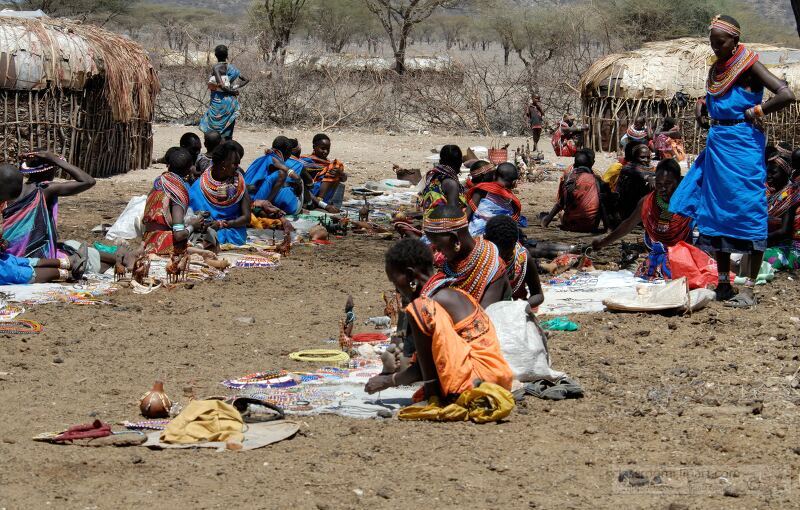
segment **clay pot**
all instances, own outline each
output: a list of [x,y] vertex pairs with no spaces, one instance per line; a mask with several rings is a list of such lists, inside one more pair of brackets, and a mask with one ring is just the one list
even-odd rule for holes
[[168,418],[170,409],[172,404],[168,396],[164,393],[163,382],[156,381],[151,390],[144,395],[140,401],[140,409],[142,416],[149,419]]

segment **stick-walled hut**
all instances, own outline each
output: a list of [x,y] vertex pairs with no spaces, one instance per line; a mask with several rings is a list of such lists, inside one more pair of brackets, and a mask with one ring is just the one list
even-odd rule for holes
[[[669,41],[649,43],[634,51],[609,55],[593,63],[581,79],[582,113],[589,126],[586,144],[596,150],[616,151],[619,140],[633,119],[639,115],[645,115],[651,125],[657,126],[666,115],[674,117],[682,125],[687,151],[696,153],[702,146],[705,134],[696,125],[694,118],[695,101],[705,95],[705,81],[714,56],[706,39],[683,38]],[[800,98],[800,50],[759,44],[744,43],[760,55],[760,60],[779,78],[786,80],[796,95]],[[772,141],[800,142],[800,130],[798,124],[800,109],[797,102],[789,108],[766,118],[766,127]]]
[[152,124],[155,98],[159,88],[158,79],[147,54],[139,45],[125,38],[94,26],[47,18],[33,19],[0,16],[0,148],[0,156],[6,161],[15,161],[19,153],[35,149],[50,149],[95,176],[109,176],[149,166],[152,152]]

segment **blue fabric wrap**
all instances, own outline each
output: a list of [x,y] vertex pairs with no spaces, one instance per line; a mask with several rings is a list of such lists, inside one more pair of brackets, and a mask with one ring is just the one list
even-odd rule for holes
[[[241,201],[227,207],[219,207],[209,202],[205,196],[200,186],[201,180],[199,179],[195,181],[190,189],[190,206],[195,212],[204,211],[208,211],[214,221],[233,221],[241,215]],[[247,240],[246,227],[220,229],[217,233],[218,242],[222,244],[245,245]]]
[[[767,227],[766,170],[764,159],[766,139],[762,131],[750,123],[743,122],[735,125],[714,125],[710,129],[705,147],[670,200],[670,211],[694,219],[701,234],[714,237],[723,236],[744,240],[759,241],[767,238]],[[761,102],[764,92],[750,92],[735,84],[726,94],[718,98],[708,95],[706,100],[710,118],[718,120],[743,120],[745,110]]]

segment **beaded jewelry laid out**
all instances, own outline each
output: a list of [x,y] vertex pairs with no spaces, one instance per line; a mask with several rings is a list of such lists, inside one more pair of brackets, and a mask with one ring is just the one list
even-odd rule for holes
[[246,255],[235,261],[234,267],[241,268],[274,268],[279,266],[279,258],[272,258],[250,255]]
[[41,324],[35,321],[20,319],[21,320],[16,320],[0,322],[0,334],[27,334],[40,333],[43,329]]
[[295,386],[299,383],[292,374],[289,374],[285,371],[281,370],[279,371],[270,371],[250,374],[237,379],[223,381],[223,385],[229,388],[236,389],[248,388],[252,387],[257,388],[283,388]]
[[154,419],[152,420],[146,420],[135,422],[125,421],[119,423],[128,429],[133,430],[164,430],[171,420],[167,419]]
[[5,322],[10,321],[14,319],[18,316],[25,312],[25,308],[11,305],[7,305],[0,309],[0,322]]

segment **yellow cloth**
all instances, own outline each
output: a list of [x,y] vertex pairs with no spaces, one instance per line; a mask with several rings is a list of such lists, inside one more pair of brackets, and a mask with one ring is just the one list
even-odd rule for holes
[[263,218],[257,217],[251,213],[250,227],[256,229],[282,229],[282,223],[280,219]]
[[506,389],[493,383],[483,382],[480,386],[463,392],[455,402],[443,407],[438,398],[434,397],[428,401],[406,407],[399,411],[398,416],[400,420],[460,421],[471,420],[476,423],[483,423],[499,421],[508,416],[515,406],[513,395]]
[[243,431],[244,425],[240,413],[232,406],[219,400],[196,400],[189,403],[167,426],[160,436],[161,441],[166,443],[185,444],[204,442],[224,442],[232,439],[241,443],[244,439]]
[[624,165],[618,161],[610,166],[607,170],[602,177],[602,180],[607,183],[612,190],[614,190],[621,171]]

